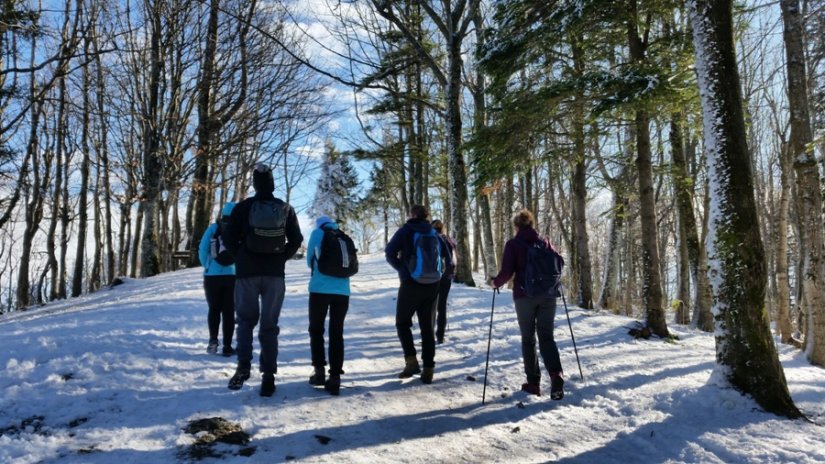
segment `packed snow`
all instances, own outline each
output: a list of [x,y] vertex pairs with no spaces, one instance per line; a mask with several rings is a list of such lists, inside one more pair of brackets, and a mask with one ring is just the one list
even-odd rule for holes
[[[346,357],[340,397],[307,384],[311,370],[307,324],[307,270],[302,260],[287,264],[287,295],[281,318],[279,369],[275,396],[263,399],[258,393],[260,378],[256,375],[238,392],[225,388],[234,368],[234,359],[206,354],[207,322],[200,270],[192,269],[134,281],[86,296],[0,317],[0,367],[0,463],[68,462],[96,463],[159,462],[513,462],[656,463],[825,462],[825,429],[813,422],[787,420],[761,411],[751,399],[709,383],[715,352],[712,335],[671,324],[678,341],[632,339],[627,333],[635,320],[603,312],[568,307],[584,375],[581,380],[562,301],[557,312],[556,334],[566,375],[566,396],[560,402],[519,392],[523,378],[519,334],[509,290],[496,297],[485,405],[482,400],[486,353],[493,292],[489,289],[453,285],[448,308],[449,324],[445,343],[437,347],[434,384],[424,386],[419,378],[397,379],[404,360],[393,324],[397,276],[379,255],[362,257],[361,272],[352,279],[353,294],[346,323]],[[810,366],[797,349],[778,346],[791,393],[798,407],[815,423],[825,423],[825,370]],[[209,433],[191,427],[200,419],[212,418],[236,432],[233,439],[208,445]],[[542,388],[549,390],[547,374]]]

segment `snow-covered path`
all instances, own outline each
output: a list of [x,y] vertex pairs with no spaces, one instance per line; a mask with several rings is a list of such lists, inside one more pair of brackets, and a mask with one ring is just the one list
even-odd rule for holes
[[[492,291],[455,285],[450,297],[448,340],[437,348],[435,382],[424,386],[417,377],[403,381],[395,378],[404,361],[393,323],[397,278],[381,256],[367,256],[353,282],[353,295],[346,323],[346,357],[341,396],[333,397],[307,384],[311,372],[306,314],[308,273],[302,261],[288,262],[287,299],[282,313],[277,391],[272,398],[260,398],[256,375],[237,393],[225,388],[235,366],[232,359],[206,354],[206,309],[199,270],[187,270],[143,280],[130,280],[114,289],[30,311],[0,317],[0,462],[158,463],[193,460],[190,446],[197,438],[184,430],[192,420],[219,417],[238,425],[251,437],[248,444],[219,444],[209,449],[214,462],[549,462],[825,462],[825,428],[802,421],[788,421],[760,411],[753,402],[733,391],[707,384],[715,360],[712,336],[672,325],[679,342],[634,340],[626,334],[632,319],[569,307],[585,378],[580,380],[563,306],[559,305],[556,334],[567,378],[565,399],[559,402],[518,392],[523,380],[518,332],[509,291],[497,296],[486,403],[481,403]],[[801,354],[785,346],[779,348],[791,392],[799,408],[816,422],[825,423],[825,371],[808,365]]]

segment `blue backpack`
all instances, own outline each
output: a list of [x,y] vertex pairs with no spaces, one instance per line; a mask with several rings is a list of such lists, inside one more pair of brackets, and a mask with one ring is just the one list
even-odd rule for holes
[[563,258],[554,250],[547,248],[546,244],[540,240],[532,244],[522,239],[517,240],[527,247],[527,258],[524,279],[523,289],[527,297],[552,296],[557,296],[557,288],[559,284],[561,274],[565,263]]
[[443,273],[443,262],[441,258],[441,240],[432,228],[430,231],[425,233],[415,232],[413,235],[413,243],[412,252],[407,267],[411,276],[416,282],[424,284],[432,284],[440,281]]

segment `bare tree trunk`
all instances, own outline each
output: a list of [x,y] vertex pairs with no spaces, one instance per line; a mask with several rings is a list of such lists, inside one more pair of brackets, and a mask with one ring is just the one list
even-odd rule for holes
[[57,257],[56,242],[56,234],[58,222],[61,212],[61,197],[64,174],[68,169],[67,163],[64,163],[66,120],[66,91],[65,78],[60,78],[58,85],[58,107],[56,121],[55,178],[52,195],[51,216],[47,233],[46,246],[49,264],[51,285],[50,286],[49,300],[56,300],[59,296],[59,290],[60,274],[64,274],[65,270],[60,267]]
[[[22,239],[16,294],[18,309],[25,309],[30,303],[30,263],[32,252],[33,239],[39,228],[43,208],[41,179],[40,152],[38,133],[40,119],[42,112],[42,102],[36,98],[37,88],[35,73],[33,70],[30,77],[31,97],[33,101],[30,109],[31,115],[29,138],[27,146],[27,158],[31,160],[32,183],[30,189],[30,198],[26,205],[25,216],[25,226]],[[31,64],[35,62],[35,44],[33,44],[31,54]]]
[[72,218],[70,214],[70,204],[69,185],[70,169],[72,158],[71,150],[66,150],[63,166],[64,172],[64,178],[63,187],[61,192],[60,223],[61,221],[59,266],[61,270],[58,283],[58,298],[63,299],[67,298],[68,292],[68,269],[67,260],[69,244],[69,231]]
[[[80,168],[81,183],[77,208],[78,214],[77,244],[72,278],[71,297],[81,296],[83,288],[84,268],[86,263],[85,256],[88,221],[88,193],[90,186],[90,149],[89,142],[91,105],[89,95],[91,87],[88,63],[82,70],[82,84],[83,102],[80,150],[82,155],[82,160]],[[84,51],[87,55],[90,51],[90,42],[88,36],[84,41]]]
[[[576,245],[576,262],[579,281],[579,305],[586,309],[593,309],[592,268],[589,246],[589,238],[587,230],[586,205],[587,188],[586,177],[586,167],[587,163],[585,145],[585,117],[584,113],[585,97],[582,91],[577,91],[573,105],[572,124],[573,128],[572,133],[574,149],[573,176],[571,180],[573,229]],[[581,37],[571,37],[571,44],[575,77],[583,76],[585,69],[585,61],[584,52],[581,45]]]
[[[450,186],[452,191],[451,202],[452,209],[451,220],[457,245],[458,264],[456,268],[456,274],[455,281],[470,286],[475,286],[470,265],[470,259],[468,217],[467,179],[464,159],[461,147],[462,143],[461,136],[462,129],[460,96],[462,88],[461,83],[462,72],[461,45],[461,40],[450,40],[448,44],[448,75],[449,83],[447,87],[447,147],[450,170]],[[450,29],[456,26],[453,21],[449,21]],[[455,31],[451,31],[450,36],[456,37]]]
[[[633,181],[631,175],[632,171],[628,167],[623,159],[621,163],[621,170],[615,177],[611,177],[604,164],[598,141],[593,144],[594,157],[603,177],[607,180],[612,192],[611,216],[608,237],[607,249],[605,253],[603,277],[601,292],[597,305],[599,308],[611,310],[618,315],[623,299],[618,287],[621,277],[623,253],[630,247],[626,240],[623,246],[622,236],[625,231],[625,219],[628,214],[629,199],[627,194],[632,188]],[[627,159],[632,158],[632,144],[628,141],[633,139],[633,130],[631,125],[627,130],[628,134],[627,141],[619,143]]]
[[97,109],[99,117],[100,141],[98,156],[102,179],[102,191],[98,189],[98,198],[103,201],[104,231],[106,255],[105,282],[110,283],[115,277],[116,272],[115,265],[115,256],[113,238],[111,200],[112,194],[110,178],[111,172],[109,162],[108,139],[109,128],[105,102],[106,83],[104,77],[99,38],[96,33],[94,43],[93,41],[95,66],[97,77]]
[[764,305],[766,275],[764,253],[757,220],[750,155],[747,144],[741,94],[733,36],[732,2],[728,0],[690,0],[688,6],[693,32],[697,74],[703,111],[703,122],[710,192],[713,197],[707,241],[715,303],[717,360],[716,376],[740,391],[751,396],[769,412],[793,418],[802,416],[789,394],[783,371],[774,346]]
[[102,239],[101,201],[103,201],[101,193],[102,189],[102,183],[100,170],[96,168],[96,179],[95,194],[93,197],[94,219],[94,230],[93,234],[95,247],[92,261],[90,278],[88,284],[88,291],[93,292],[99,290],[101,285],[102,250],[103,246]]
[[[479,206],[479,214],[481,234],[476,237],[476,241],[480,241],[483,257],[485,276],[494,276],[497,272],[498,267],[497,262],[499,256],[496,249],[494,238],[490,202],[490,194],[486,191],[482,190],[475,195]],[[474,105],[473,126],[476,133],[482,128],[486,126],[487,117],[486,96],[486,82],[484,74],[476,69],[474,88],[472,90]],[[485,28],[483,19],[480,9],[476,9],[472,17],[476,34],[476,49],[479,53],[485,44],[484,34]]]
[[793,338],[790,314],[790,294],[788,248],[789,218],[791,187],[792,162],[786,146],[782,146],[779,154],[780,170],[780,191],[779,208],[777,215],[776,272],[776,278],[778,305],[777,326],[781,342],[786,344],[791,343]]
[[803,309],[807,315],[807,329],[805,339],[805,351],[810,363],[825,367],[825,241],[823,237],[822,206],[822,196],[819,171],[813,145],[813,139],[809,111],[805,55],[802,40],[804,33],[798,0],[781,0],[787,66],[788,90],[791,131],[789,149],[796,175],[797,193],[796,204],[800,235],[800,249],[803,254],[801,276],[804,295],[803,302],[807,304]]
[[[641,211],[642,246],[643,296],[647,324],[653,333],[661,337],[669,336],[665,317],[660,270],[661,268],[658,239],[656,207],[655,203],[650,140],[650,119],[645,109],[636,110],[635,122],[637,153],[636,165],[638,173],[640,207]],[[637,0],[630,0],[631,19],[628,23],[629,46],[631,59],[635,62],[644,62],[646,45],[639,35],[637,23]]]
[[699,304],[697,299],[691,302],[690,291],[690,281],[691,275],[696,282],[701,278],[706,278],[706,273],[699,270],[698,265],[698,258],[700,246],[694,213],[692,188],[694,184],[688,172],[685,158],[682,114],[675,111],[671,116],[670,129],[670,138],[672,166],[672,175],[677,205],[678,225],[679,236],[678,240],[679,250],[679,278],[678,293],[679,307],[676,314],[676,322],[680,324],[688,324],[691,320],[691,306]]
[[240,23],[238,37],[239,43],[241,76],[234,99],[219,109],[215,107],[217,91],[214,87],[218,76],[216,67],[218,40],[218,25],[220,6],[220,0],[210,0],[203,61],[198,86],[198,146],[195,158],[195,169],[192,190],[193,201],[192,222],[192,240],[190,251],[189,266],[199,266],[198,248],[195,243],[208,227],[210,221],[214,190],[209,181],[209,170],[214,167],[215,157],[215,144],[220,131],[242,107],[247,97],[247,62],[246,38],[256,6],[256,0],[247,1],[248,13]]
[[143,207],[143,222],[140,253],[140,277],[148,277],[156,275],[161,271],[160,260],[159,226],[162,162],[160,150],[160,129],[159,125],[161,74],[162,63],[161,38],[162,31],[161,16],[161,3],[156,0],[147,12],[151,21],[148,91],[147,103],[142,115],[142,129],[143,191],[141,197],[141,203]]

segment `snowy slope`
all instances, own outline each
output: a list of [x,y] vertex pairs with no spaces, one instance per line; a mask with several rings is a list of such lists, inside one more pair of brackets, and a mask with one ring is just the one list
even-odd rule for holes
[[[302,260],[288,263],[287,299],[282,313],[277,391],[271,399],[258,396],[259,377],[255,376],[237,393],[225,387],[234,367],[233,359],[206,354],[206,309],[199,270],[188,270],[135,281],[88,296],[0,318],[0,462],[158,463],[195,460],[191,446],[197,437],[184,430],[192,420],[217,417],[238,425],[251,437],[248,444],[215,444],[205,462],[573,462],[613,463],[640,462],[825,462],[825,428],[802,421],[788,421],[760,411],[751,400],[707,383],[714,363],[713,337],[678,326],[669,327],[682,339],[674,343],[634,340],[625,333],[633,320],[604,313],[569,308],[586,380],[580,380],[563,308],[559,305],[556,334],[567,376],[567,396],[559,402],[518,392],[523,380],[518,332],[509,291],[497,296],[486,404],[481,403],[492,291],[455,285],[450,298],[448,340],[437,348],[435,382],[424,386],[417,377],[403,381],[395,378],[404,361],[393,324],[397,278],[381,256],[364,257],[361,272],[353,280],[354,295],[346,323],[346,358],[342,394],[335,398],[307,384],[311,372],[306,314],[307,273]],[[825,422],[825,371],[808,365],[801,354],[784,346],[779,348],[791,391],[799,408],[816,422]]]

